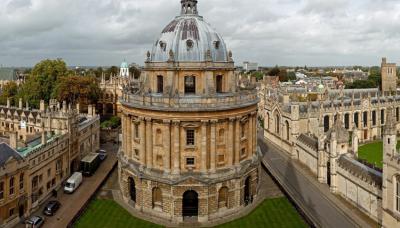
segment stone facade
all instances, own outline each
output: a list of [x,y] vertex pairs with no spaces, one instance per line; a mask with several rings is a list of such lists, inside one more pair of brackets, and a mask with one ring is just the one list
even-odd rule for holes
[[[180,49],[178,54],[170,43],[158,42],[151,55],[150,51],[140,79],[138,90],[126,89],[121,100],[122,124],[122,145],[119,157],[119,178],[122,193],[126,202],[145,213],[178,223],[190,218],[202,222],[216,220],[225,215],[237,213],[257,196],[259,160],[257,150],[257,107],[258,99],[254,87],[240,87],[234,72],[234,64],[230,53],[226,52],[225,61],[213,61],[213,58],[222,58],[221,50],[215,51],[206,50],[200,60],[189,61],[192,48],[209,45],[215,48],[225,48],[225,44],[219,38],[215,43],[193,46],[191,42],[197,42],[195,32],[185,37],[189,40],[178,45],[188,45],[187,53]],[[182,4],[182,18],[178,17],[175,21],[188,20],[200,36],[206,35],[211,36],[208,29],[197,27],[197,20],[202,20],[197,14],[196,1],[184,0]],[[168,61],[163,62],[151,60],[164,58],[162,50],[154,51],[165,45],[170,48]],[[172,29],[185,29],[180,27],[173,27],[174,21],[163,32],[162,37]],[[191,14],[187,13],[184,7],[189,7]],[[202,50],[193,50],[194,54]]]
[[396,91],[397,87],[397,80],[398,82],[397,73],[397,68],[395,63],[387,63],[387,59],[386,58],[382,58],[381,69],[381,90],[385,93],[392,93]]

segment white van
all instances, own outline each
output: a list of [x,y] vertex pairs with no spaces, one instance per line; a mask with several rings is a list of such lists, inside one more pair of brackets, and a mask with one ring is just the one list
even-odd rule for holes
[[79,172],[75,172],[66,182],[66,183],[64,187],[64,192],[68,193],[72,193],[79,187],[82,182],[82,173]]

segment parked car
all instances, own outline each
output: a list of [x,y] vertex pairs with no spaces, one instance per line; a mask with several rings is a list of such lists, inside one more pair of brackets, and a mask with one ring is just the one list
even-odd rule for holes
[[44,221],[45,221],[43,217],[39,216],[32,216],[32,217],[25,221],[26,227],[29,228],[37,228],[41,227],[44,223]]
[[99,155],[100,161],[104,161],[107,157],[107,153],[106,150],[100,150],[97,152]]
[[67,193],[72,193],[81,185],[82,181],[82,173],[78,172],[75,172],[66,182],[64,188],[64,192]]
[[50,216],[54,215],[59,208],[60,208],[61,204],[60,202],[53,200],[55,201],[49,201],[45,207],[43,211],[43,214]]

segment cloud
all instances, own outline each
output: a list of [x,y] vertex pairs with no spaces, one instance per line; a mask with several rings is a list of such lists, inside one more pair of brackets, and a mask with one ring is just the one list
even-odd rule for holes
[[[380,57],[386,56],[393,61],[397,60],[400,49],[400,2],[393,0],[267,0],[199,0],[199,12],[224,38],[238,65],[245,60],[258,62],[262,65],[374,65],[379,64]],[[153,43],[161,31],[180,11],[180,0],[155,0],[151,1],[131,0],[2,0],[0,6],[0,65],[15,66],[30,66],[44,58],[63,58],[71,65],[118,65],[123,59],[142,64],[147,50],[151,49]]]

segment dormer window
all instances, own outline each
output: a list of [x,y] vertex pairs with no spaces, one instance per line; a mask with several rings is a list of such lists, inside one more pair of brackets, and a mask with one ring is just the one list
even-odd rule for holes
[[161,41],[159,41],[159,43],[161,50],[166,51],[166,46],[167,46],[165,42]]
[[193,48],[194,43],[193,42],[192,40],[187,40],[186,42],[187,48],[188,50]]
[[220,45],[220,41],[214,41],[214,45],[215,49],[219,49]]

